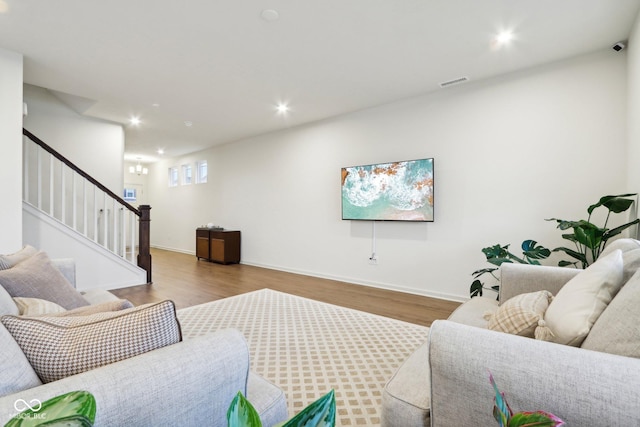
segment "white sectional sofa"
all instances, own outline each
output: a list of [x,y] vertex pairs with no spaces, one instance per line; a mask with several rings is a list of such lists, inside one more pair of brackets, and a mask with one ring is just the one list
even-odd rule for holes
[[[231,401],[240,390],[257,409],[265,426],[271,426],[288,419],[285,396],[282,390],[249,370],[249,351],[244,338],[239,331],[229,329],[172,344],[136,356],[51,382],[43,384],[31,368],[21,349],[4,326],[0,323],[0,391],[4,390],[5,394],[0,393],[0,424],[4,424],[18,412],[16,402],[44,401],[52,397],[76,390],[86,390],[93,394],[97,403],[96,426],[226,426],[226,412]],[[75,284],[75,270],[73,260],[53,260],[56,266],[71,283]],[[17,308],[7,293],[0,289],[0,315],[16,314]],[[90,303],[99,303],[117,299],[114,295],[104,291],[93,291],[83,296]],[[17,382],[23,382],[22,387],[16,390]]]
[[[505,264],[501,266],[500,303],[489,297],[474,298],[460,306],[448,319],[434,322],[431,328],[429,340],[406,360],[386,386],[383,396],[382,427],[399,426],[465,427],[497,425],[492,415],[494,393],[488,379],[491,372],[514,411],[543,410],[557,415],[570,426],[589,427],[640,426],[640,309],[640,241],[620,238],[609,246],[600,259],[617,250],[622,252],[621,288],[596,319],[580,346],[571,346],[489,330],[485,313],[496,313],[500,305],[518,295],[546,290],[559,297],[560,290],[572,279],[587,272],[568,268]],[[539,321],[538,326],[547,324]]]

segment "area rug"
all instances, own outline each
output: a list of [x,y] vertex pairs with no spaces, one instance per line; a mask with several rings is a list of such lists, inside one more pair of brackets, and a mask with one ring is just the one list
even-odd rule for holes
[[384,386],[403,361],[418,347],[427,340],[428,328],[413,324],[267,289],[261,290],[179,310],[178,315],[185,339],[226,328],[236,328],[243,333],[249,345],[252,370],[282,388],[286,394],[290,417],[333,388],[335,392],[337,408],[336,426],[380,426],[381,397]]

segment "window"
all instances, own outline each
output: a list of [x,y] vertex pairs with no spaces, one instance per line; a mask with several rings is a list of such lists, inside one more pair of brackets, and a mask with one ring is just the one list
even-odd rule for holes
[[189,164],[185,164],[187,165],[182,165],[182,185],[190,185],[192,182],[192,166]]
[[205,183],[207,182],[208,174],[208,167],[207,162],[208,161],[205,160],[197,162],[197,170],[196,183],[200,184],[201,183]]
[[170,167],[168,171],[168,177],[169,187],[174,187],[178,185],[178,169],[175,167]]
[[124,200],[128,202],[136,202],[137,200],[136,189],[134,188],[125,188],[124,191]]

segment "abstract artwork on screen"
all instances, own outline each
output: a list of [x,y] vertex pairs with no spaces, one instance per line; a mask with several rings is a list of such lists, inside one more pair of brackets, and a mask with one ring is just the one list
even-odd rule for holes
[[413,221],[434,221],[434,185],[433,158],[348,167],[342,168],[342,219],[347,220]]

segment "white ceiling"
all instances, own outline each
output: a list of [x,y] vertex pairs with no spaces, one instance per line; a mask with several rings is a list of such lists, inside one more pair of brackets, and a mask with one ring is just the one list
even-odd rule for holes
[[[605,48],[627,38],[640,6],[640,0],[171,0],[0,0],[0,47],[24,54],[24,82],[57,91],[57,95],[82,114],[126,124],[126,156],[155,160],[157,148],[164,148],[167,156],[177,156],[203,148],[439,90],[439,83],[464,76],[477,80]],[[511,44],[500,49],[491,46],[494,37],[499,30],[512,30],[515,38]],[[264,9],[273,9],[279,13],[278,21],[269,22],[260,18]],[[276,103],[288,101],[291,111],[285,116],[276,114]],[[136,129],[127,123],[130,115],[138,115],[143,121]],[[186,127],[184,121],[192,121],[194,126]]]

